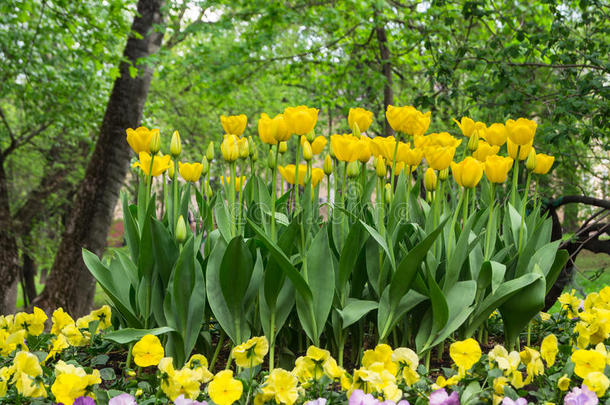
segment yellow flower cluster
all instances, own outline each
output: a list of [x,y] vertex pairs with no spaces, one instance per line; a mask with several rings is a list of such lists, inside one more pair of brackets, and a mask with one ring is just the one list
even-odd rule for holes
[[196,399],[200,393],[201,384],[210,382],[214,376],[208,369],[208,360],[202,355],[195,353],[181,369],[175,369],[173,365],[173,359],[169,356],[156,361],[159,370],[161,374],[161,389],[172,401],[181,395],[188,399]]
[[[584,301],[582,312],[577,312],[580,305],[580,299],[577,307],[574,298],[569,297],[570,302],[563,305],[569,305],[569,308],[573,315],[577,315],[579,320],[574,329],[578,336],[577,341],[578,346],[583,349],[591,345],[596,345],[603,342],[610,337],[610,286],[607,286],[597,293],[594,292],[589,294]],[[564,302],[567,298],[562,295]]]

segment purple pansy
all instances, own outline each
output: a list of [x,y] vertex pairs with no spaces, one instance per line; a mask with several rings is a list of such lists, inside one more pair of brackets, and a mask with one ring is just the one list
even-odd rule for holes
[[108,405],[137,405],[136,399],[132,395],[125,393],[124,393],[110,399]]
[[85,397],[81,396],[81,397],[76,398],[73,403],[73,405],[95,405],[95,402],[93,398],[89,397]]
[[445,389],[441,388],[431,393],[429,400],[429,405],[460,405],[458,393],[455,391],[448,395]]
[[182,394],[174,400],[174,405],[207,405],[209,404],[205,401],[198,401],[186,398],[185,398],[183,394]]
[[370,394],[366,394],[361,390],[358,389],[353,391],[349,399],[348,405],[377,405],[378,401]]
[[502,402],[501,404],[504,405],[527,405],[528,401],[524,398],[518,398],[517,400],[513,400],[507,397],[505,397]]
[[320,398],[313,400],[308,401],[303,405],[326,405],[327,401],[327,399],[325,398],[320,397]]
[[595,393],[589,390],[587,386],[583,385],[581,388],[575,387],[566,396],[564,400],[564,405],[597,405],[599,401]]

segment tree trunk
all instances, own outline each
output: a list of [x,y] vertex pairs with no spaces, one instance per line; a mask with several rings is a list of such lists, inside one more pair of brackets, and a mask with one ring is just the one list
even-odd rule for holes
[[[393,81],[390,57],[391,57],[385,28],[382,21],[378,21],[375,29],[379,46],[381,60],[382,62],[382,72],[385,77],[384,92],[384,107],[383,112],[385,118],[385,112],[388,106],[393,104],[393,87],[392,89]],[[386,119],[384,119],[384,132],[385,136],[389,136],[393,135],[393,130]],[[377,12],[375,12],[375,16],[377,17]]]
[[8,187],[6,173],[4,169],[4,160],[0,152],[0,314],[11,313],[15,311],[15,297],[13,291],[19,272],[19,259],[16,241],[13,230],[8,191]]
[[162,40],[163,34],[154,28],[163,22],[162,12],[163,0],[138,0],[137,12],[131,29],[140,35],[141,40],[133,36],[128,39],[124,53],[126,61],[120,63],[120,77],[115,80],[100,130],[100,134],[75,200],[54,263],[43,291],[33,304],[49,312],[60,306],[74,316],[81,316],[91,310],[95,289],[95,281],[85,266],[82,257],[82,249],[86,248],[101,256],[105,247],[107,234],[122,184],[127,172],[130,156],[125,134],[126,128],[139,126],[153,73],[151,66],[139,65],[139,74],[135,79],[130,76],[129,68],[131,64],[136,65],[139,59],[147,57],[159,50]]

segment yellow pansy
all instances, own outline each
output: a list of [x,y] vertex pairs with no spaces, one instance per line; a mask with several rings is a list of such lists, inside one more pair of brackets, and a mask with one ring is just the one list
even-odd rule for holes
[[136,364],[141,367],[157,366],[162,358],[164,357],[164,350],[157,336],[149,334],[143,337],[133,346],[132,353]]
[[402,376],[406,384],[410,386],[419,381],[420,377],[417,372],[417,368],[419,363],[419,359],[416,353],[412,350],[407,348],[402,347],[394,350],[391,358],[394,363],[398,364],[401,369],[402,367]]
[[150,153],[150,142],[154,134],[158,134],[160,129],[155,129],[149,130],[145,127],[139,127],[136,129],[128,128],[126,131],[127,136],[126,138],[129,145],[138,156],[142,152]]
[[185,181],[193,182],[197,182],[201,176],[203,168],[202,164],[197,162],[193,163],[186,163],[178,162],[179,171],[181,175]]
[[[156,155],[153,161],[152,165],[152,176],[154,177],[158,176],[162,174],[170,168],[171,155]],[[146,152],[140,152],[139,157],[139,161],[134,163],[132,167],[138,167],[148,176],[151,172],[151,156]]]
[[92,311],[89,315],[94,322],[95,320],[99,321],[98,330],[106,329],[111,326],[111,310],[108,305],[104,305],[99,309]]
[[208,384],[208,393],[213,402],[219,405],[230,405],[242,397],[243,390],[243,386],[240,380],[233,379],[233,372],[230,370],[223,370],[215,375],[214,379]]
[[63,350],[64,349],[69,347],[69,344],[66,337],[61,334],[52,340],[52,347],[47,356],[45,359],[45,361],[49,359],[54,359],[57,354],[62,352]]
[[61,333],[62,329],[68,325],[75,324],[73,318],[62,309],[64,308],[58,308],[53,312],[52,317],[52,323],[51,334],[57,335]]
[[205,356],[201,354],[193,354],[185,366],[195,371],[197,375],[198,380],[202,383],[206,383],[210,381],[214,377],[212,373],[208,369],[208,362]]
[[459,374],[462,375],[479,361],[481,357],[481,349],[477,341],[471,338],[465,340],[452,343],[450,347],[450,356],[459,369]]
[[456,181],[461,187],[468,188],[473,188],[477,186],[483,175],[484,164],[471,157],[467,157],[460,163],[451,162],[451,168],[453,176]]
[[535,376],[540,375],[544,373],[544,365],[542,361],[540,353],[536,350],[526,346],[523,351],[520,352],[521,361],[526,365],[527,377],[524,383],[528,385]]
[[377,363],[383,364],[384,369],[388,371],[395,376],[398,370],[398,365],[392,361],[393,351],[389,345],[385,344],[378,344],[374,350],[366,350],[363,355],[361,363],[365,367],[369,368],[372,364]]
[[251,368],[263,363],[264,356],[268,353],[269,345],[265,336],[260,337],[253,337],[246,342],[234,347],[232,351],[232,354],[236,364],[240,367],[245,368]]
[[562,391],[566,391],[569,389],[571,381],[567,374],[565,374],[561,377],[560,377],[557,383],[557,387]]
[[610,381],[608,377],[602,372],[590,372],[583,380],[583,385],[587,386],[591,391],[595,392],[598,397],[600,398],[604,396],[607,390],[610,385]]
[[201,383],[200,377],[197,371],[186,367],[179,370],[175,370],[167,379],[167,383],[161,385],[164,392],[172,401],[181,395],[189,399],[195,399],[199,396]]
[[298,380],[293,374],[280,368],[276,368],[267,377],[264,390],[267,395],[272,395],[272,396],[277,404],[293,405],[298,399]]
[[365,132],[370,126],[374,117],[372,112],[359,107],[357,108],[350,108],[348,115],[348,123],[351,130],[354,131],[354,126],[355,122],[358,126],[358,128],[361,132]]
[[220,120],[222,126],[226,133],[232,135],[241,136],[246,128],[247,122],[247,117],[244,113],[236,116],[229,116],[221,115]]
[[573,352],[571,356],[571,361],[575,364],[574,373],[578,376],[584,379],[590,372],[603,372],[606,364],[606,359],[604,355],[594,350],[584,350],[580,349]]
[[551,334],[546,336],[543,340],[541,344],[540,354],[545,361],[548,367],[552,367],[555,362],[556,356],[558,352],[558,342],[557,337],[553,334]]
[[283,115],[289,131],[292,133],[299,135],[305,135],[313,130],[317,122],[319,110],[314,108],[310,108],[306,106],[303,105],[295,107],[287,107],[284,111]]
[[61,374],[56,377],[55,381],[51,387],[51,391],[59,403],[68,404],[73,403],[76,398],[85,396],[88,385],[87,380],[75,374],[65,373],[66,374]]

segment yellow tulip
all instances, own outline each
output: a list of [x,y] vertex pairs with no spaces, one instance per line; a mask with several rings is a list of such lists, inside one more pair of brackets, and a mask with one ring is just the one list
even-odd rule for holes
[[371,139],[369,145],[370,151],[373,156],[381,156],[389,163],[387,164],[392,164],[394,157],[394,152],[396,143],[396,139],[392,136],[386,137],[377,136],[377,137]]
[[532,173],[539,174],[547,174],[551,168],[554,162],[555,157],[544,154],[540,153],[541,154],[536,154],[536,163]]
[[526,160],[528,156],[533,144],[533,140],[526,144],[521,146],[515,143],[509,138],[507,140],[507,149],[509,156],[516,160],[517,160],[517,147],[519,152],[518,160]]
[[278,142],[275,137],[275,133],[277,129],[274,122],[266,113],[262,113],[260,118],[258,122],[258,131],[260,139],[265,143],[270,145],[274,145]]
[[222,143],[221,144],[221,153],[225,161],[232,162],[236,161],[240,155],[240,151],[238,139],[237,135],[230,134],[226,134]]
[[[243,186],[244,186],[246,181],[246,177],[244,176],[240,176],[242,177],[236,177],[235,180],[235,192],[239,192]],[[230,185],[231,179],[227,177],[221,176],[220,175],[222,185],[225,186]]]
[[494,155],[487,157],[487,158],[484,164],[484,171],[487,178],[490,182],[495,183],[502,183],[506,181],[509,172],[512,167],[513,163],[513,159],[509,157]]
[[178,131],[174,131],[170,143],[170,153],[172,157],[177,157],[180,155],[181,151],[181,143],[180,136]]
[[467,157],[460,163],[451,162],[451,168],[454,178],[459,185],[466,188],[474,188],[478,184],[482,177],[483,173],[484,164],[471,157]]
[[239,157],[243,159],[248,157],[250,153],[249,143],[247,138],[243,137],[244,138],[239,138],[237,141],[239,153]]
[[[321,153],[326,145],[328,141],[327,140],[324,136],[318,136],[314,138],[314,139],[310,144],[312,151],[313,155],[317,155]],[[301,136],[300,141],[302,146],[307,142],[308,142],[306,137],[305,136]]]
[[306,106],[302,105],[297,107],[287,107],[284,111],[284,119],[286,120],[287,126],[290,132],[299,135],[305,135],[313,130],[317,122],[319,109],[309,108]]
[[203,169],[203,165],[200,163],[185,163],[179,162],[178,165],[180,174],[185,181],[196,182],[198,181],[202,173]]
[[140,152],[150,152],[150,142],[152,138],[154,133],[159,133],[159,129],[155,129],[149,130],[145,127],[139,127],[135,130],[129,127],[126,131],[127,136],[126,138],[128,143],[135,153],[139,155]]
[[333,169],[333,165],[332,160],[329,154],[327,154],[325,158],[323,166],[323,170],[325,175],[330,176],[332,173]]
[[507,131],[505,125],[501,123],[495,123],[490,126],[484,131],[484,138],[490,145],[495,146],[501,146],[506,143],[507,137]]
[[425,114],[419,111],[412,106],[407,106],[399,107],[388,105],[386,112],[386,117],[391,127],[396,131],[401,132],[414,137],[423,135],[428,129],[430,122],[430,112],[425,113]]
[[425,171],[424,178],[424,183],[426,190],[430,192],[435,190],[437,186],[437,176],[433,168],[429,168]]
[[[286,181],[290,184],[295,184],[295,176],[296,166],[292,164],[285,166],[278,166],[278,170],[284,179]],[[324,176],[324,171],[319,168],[312,168],[312,177],[311,181],[313,186],[317,186],[320,181]],[[307,165],[301,164],[299,166],[299,185],[304,187],[305,181],[305,174],[307,169]]]
[[375,165],[376,175],[380,178],[381,178],[385,177],[387,173],[385,159],[380,155],[378,155],[375,161]]
[[511,119],[506,121],[506,126],[508,138],[515,144],[520,145],[526,145],[532,142],[536,132],[537,126],[536,122],[528,119],[520,118],[515,121]]
[[423,151],[418,148],[411,149],[409,143],[404,143],[400,142],[398,147],[396,160],[409,166],[414,167],[418,166],[420,164],[423,157]]
[[351,130],[354,131],[354,123],[358,124],[358,129],[364,133],[370,126],[374,117],[372,112],[359,107],[357,108],[350,108],[348,116],[348,123]]
[[221,115],[220,120],[221,120],[221,124],[226,133],[229,134],[238,136],[238,137],[242,135],[246,127],[247,123],[247,118],[245,114],[241,114],[236,116],[229,116]]
[[[272,119],[275,130],[275,138],[281,145],[286,143],[286,141],[290,139],[291,133],[286,120],[284,114],[278,114]],[[280,151],[282,154],[281,150]]]
[[474,132],[475,130],[475,121],[468,117],[462,117],[460,122],[459,123],[456,119],[452,119],[458,126],[462,132],[463,135],[469,138]]
[[455,154],[456,148],[449,146],[433,146],[431,147],[426,147],[424,150],[424,154],[429,166],[436,170],[440,171],[446,169],[450,166],[452,161]]
[[177,222],[175,232],[175,238],[178,243],[182,243],[186,240],[187,234],[186,224],[183,216],[181,215],[180,215]]
[[447,146],[456,148],[462,143],[462,139],[458,139],[454,137],[447,132],[442,132],[440,133],[432,133],[426,136],[422,139],[417,139],[414,146],[419,147]]
[[[153,178],[162,174],[170,168],[171,162],[171,157],[168,155],[156,155],[153,161],[152,174]],[[151,157],[147,152],[139,152],[139,161],[134,163],[132,167],[139,167],[147,176],[150,175]]]
[[312,147],[310,143],[306,138],[305,136],[301,136],[301,140],[302,154],[304,160],[306,161],[310,161],[313,157],[313,152]]
[[497,154],[499,150],[500,146],[492,146],[488,143],[482,140],[480,140],[477,148],[472,154],[473,157],[481,162],[485,162],[488,157]]
[[349,162],[357,160],[357,157],[352,146],[354,143],[358,142],[359,139],[350,134],[340,135],[336,134],[331,136],[331,150],[337,159],[344,162]]

